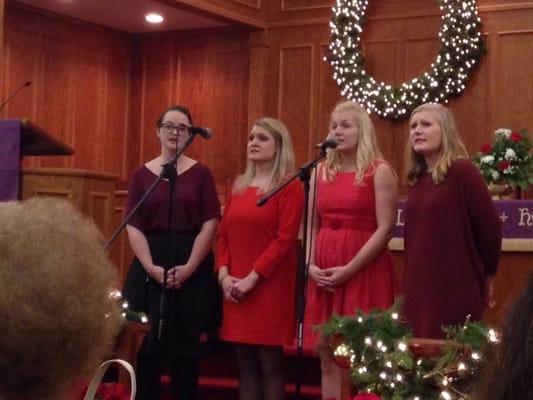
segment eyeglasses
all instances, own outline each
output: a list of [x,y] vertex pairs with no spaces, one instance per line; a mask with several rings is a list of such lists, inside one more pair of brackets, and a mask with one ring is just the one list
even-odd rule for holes
[[175,130],[176,130],[178,134],[188,134],[190,129],[187,125],[181,124],[175,125],[171,123],[162,123],[161,122],[160,127],[166,134],[170,134]]

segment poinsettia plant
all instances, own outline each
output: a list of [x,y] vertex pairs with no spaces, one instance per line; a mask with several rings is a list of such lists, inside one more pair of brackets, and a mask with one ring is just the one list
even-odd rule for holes
[[495,130],[493,143],[481,145],[480,152],[475,155],[473,160],[480,170],[485,180],[489,184],[494,184],[505,183],[513,186],[517,186],[525,190],[528,186],[533,185],[533,160],[532,145],[527,131],[523,130],[519,132],[504,128]]

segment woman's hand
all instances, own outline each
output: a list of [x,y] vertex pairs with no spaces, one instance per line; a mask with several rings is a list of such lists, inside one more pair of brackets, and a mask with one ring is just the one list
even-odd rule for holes
[[329,281],[326,280],[326,270],[322,269],[317,266],[313,264],[309,264],[309,276],[316,282],[317,286],[326,290],[330,291],[334,291],[334,287],[329,287]]
[[153,280],[162,285],[163,285],[164,275],[164,270],[165,269],[160,266],[153,265],[147,272]]
[[251,291],[256,285],[260,281],[260,276],[253,269],[245,278],[235,281],[231,292],[232,296],[239,301],[243,299],[245,295]]
[[169,270],[167,276],[167,287],[171,288],[178,289],[190,278],[194,271],[192,268],[187,265],[178,265]]
[[238,303],[238,299],[233,296],[232,293],[234,285],[234,283],[238,280],[228,274],[226,276],[219,281],[223,292],[226,299],[231,302],[234,303]]
[[341,285],[348,280],[351,276],[350,272],[346,266],[338,266],[336,267],[329,268],[322,270],[325,276],[323,279],[325,289],[333,289],[338,286]]

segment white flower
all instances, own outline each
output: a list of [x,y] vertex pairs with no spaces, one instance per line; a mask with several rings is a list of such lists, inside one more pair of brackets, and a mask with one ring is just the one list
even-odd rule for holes
[[518,157],[516,157],[516,152],[511,148],[507,148],[505,154],[504,158],[507,160],[514,160]]
[[494,180],[498,180],[500,176],[499,172],[494,170],[493,172],[492,170],[492,177]]
[[509,167],[504,170],[503,169],[503,174],[510,174],[514,173],[514,168],[513,166],[509,166]]
[[510,129],[504,128],[500,128],[495,131],[495,135],[502,135],[506,137],[508,140],[510,137],[512,132]]
[[492,155],[487,155],[480,158],[480,162],[483,164],[492,164],[494,161],[494,156]]

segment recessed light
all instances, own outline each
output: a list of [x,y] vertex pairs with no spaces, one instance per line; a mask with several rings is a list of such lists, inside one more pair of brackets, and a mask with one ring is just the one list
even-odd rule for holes
[[164,18],[159,14],[154,13],[150,13],[145,16],[145,20],[150,23],[155,24],[157,24],[163,22]]

